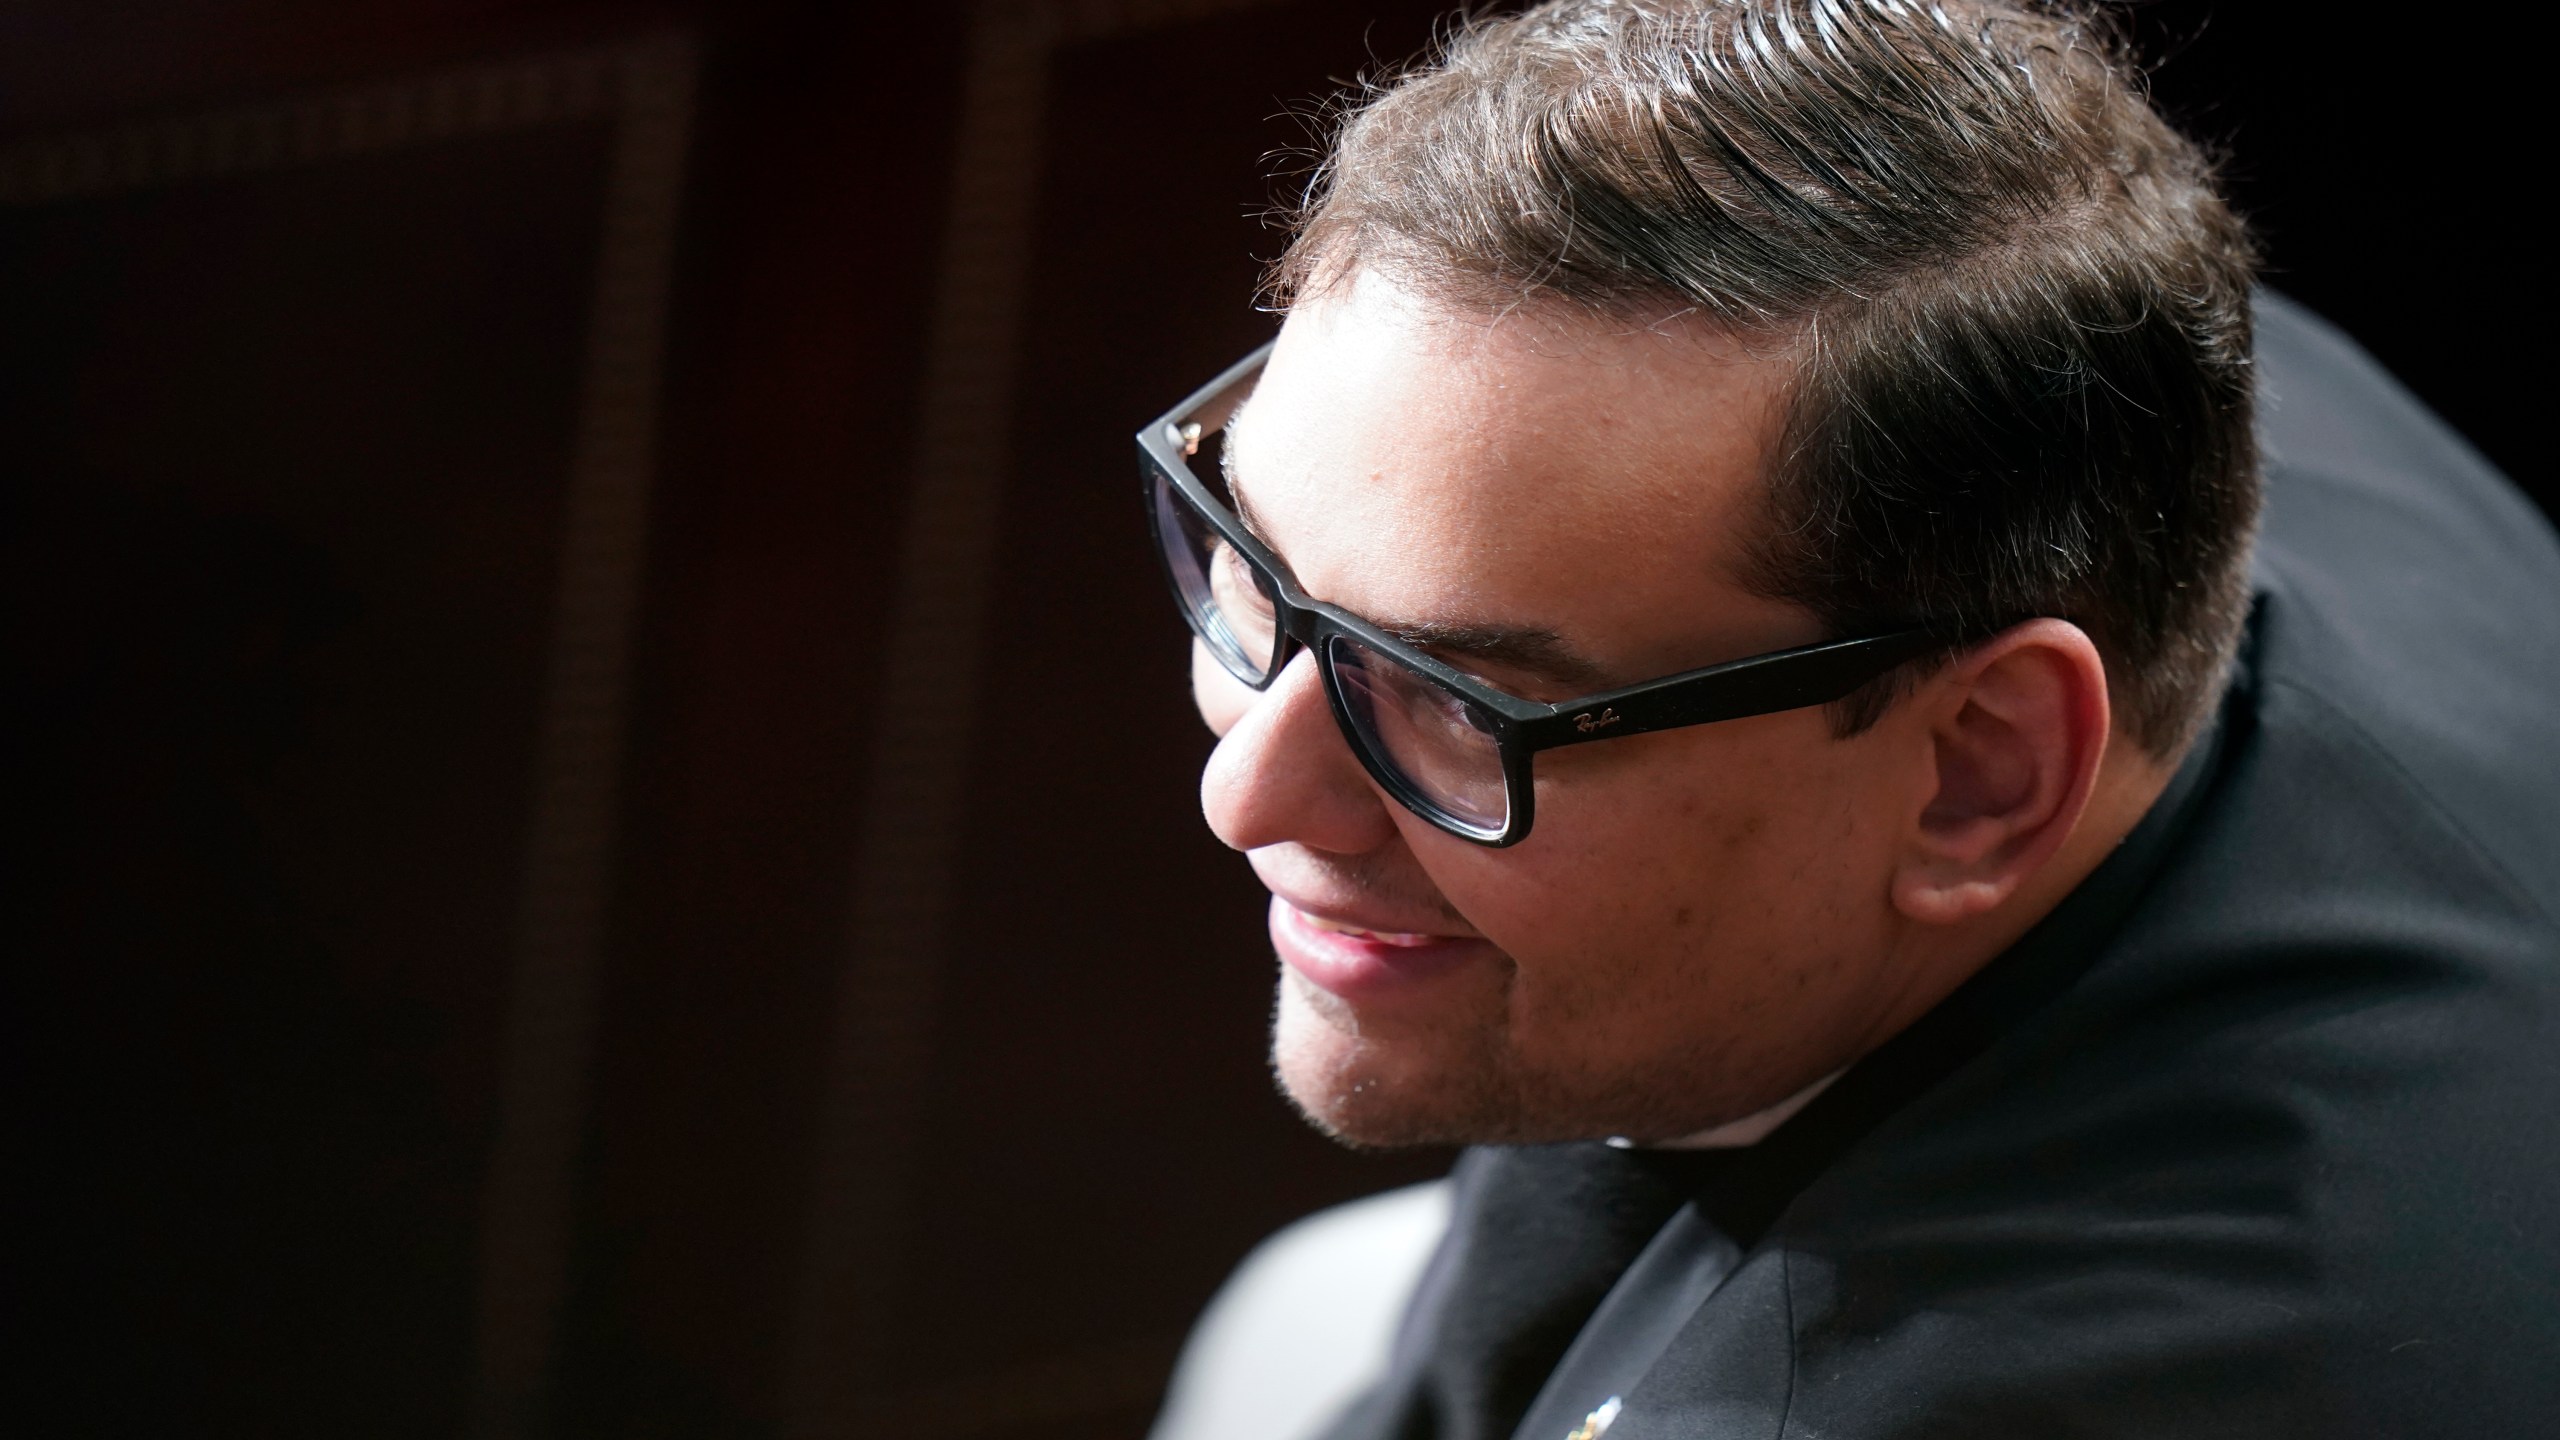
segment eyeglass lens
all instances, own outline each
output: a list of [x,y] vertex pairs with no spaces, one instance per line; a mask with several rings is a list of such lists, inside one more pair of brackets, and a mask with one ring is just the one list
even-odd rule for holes
[[[1347,636],[1332,636],[1323,655],[1341,695],[1348,738],[1407,792],[1406,802],[1480,839],[1498,836],[1508,823],[1508,794],[1502,762],[1490,721],[1465,700],[1399,662]],[[1262,575],[1160,474],[1153,484],[1158,533],[1179,596],[1193,630],[1227,671],[1258,687],[1269,677],[1280,647],[1276,611]]]
[[1429,807],[1483,839],[1501,834],[1507,823],[1508,795],[1501,755],[1489,720],[1470,703],[1405,666],[1346,635],[1334,635],[1327,650],[1355,741]]
[[1195,632],[1225,668],[1248,684],[1261,685],[1270,675],[1279,640],[1274,607],[1253,567],[1159,475],[1154,483],[1157,529],[1177,590]]

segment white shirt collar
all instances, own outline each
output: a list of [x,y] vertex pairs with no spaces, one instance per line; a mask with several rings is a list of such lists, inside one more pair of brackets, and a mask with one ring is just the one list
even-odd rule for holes
[[1750,1115],[1689,1135],[1645,1145],[1620,1137],[1611,1137],[1608,1143],[1619,1148],[1646,1148],[1668,1150],[1693,1150],[1739,1148],[1755,1144],[1793,1117],[1846,1071],[1833,1071],[1785,1099]]

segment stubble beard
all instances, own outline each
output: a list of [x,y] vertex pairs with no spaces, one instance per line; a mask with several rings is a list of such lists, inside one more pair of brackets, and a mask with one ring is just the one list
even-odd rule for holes
[[1279,1088],[1312,1126],[1353,1149],[1503,1143],[1516,1133],[1520,1096],[1516,1073],[1503,1048],[1472,1028],[1450,1036],[1425,1069],[1363,1034],[1355,1009],[1283,966],[1273,1015],[1271,1061]]
[[1409,1042],[1392,1046],[1363,1032],[1355,1008],[1283,967],[1273,1019],[1271,1061],[1278,1086],[1311,1125],[1346,1146],[1365,1150],[1425,1146],[1544,1144],[1618,1137],[1662,1139],[1689,1134],[1735,1117],[1715,1097],[1727,1088],[1718,1077],[1677,1069],[1548,1074],[1527,1068],[1498,1023],[1458,1027],[1433,1034],[1427,1047]]

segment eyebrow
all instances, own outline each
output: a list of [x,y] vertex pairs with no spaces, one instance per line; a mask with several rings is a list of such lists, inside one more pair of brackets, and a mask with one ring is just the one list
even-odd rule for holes
[[[1576,650],[1554,631],[1534,626],[1362,617],[1401,642],[1442,657],[1459,657],[1492,663],[1523,675],[1585,693],[1604,687],[1611,677],[1603,667]],[[1236,437],[1246,406],[1240,405],[1228,420],[1218,459],[1229,503],[1246,530],[1276,557],[1282,553],[1240,484],[1235,465]]]
[[1403,622],[1375,620],[1371,622],[1410,646],[1444,656],[1458,656],[1492,663],[1515,672],[1569,689],[1576,695],[1604,688],[1610,677],[1600,665],[1577,652],[1555,632],[1538,627],[1429,621]]

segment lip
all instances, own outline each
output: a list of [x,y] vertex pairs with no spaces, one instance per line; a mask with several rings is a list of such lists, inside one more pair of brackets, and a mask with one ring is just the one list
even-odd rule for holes
[[[1304,909],[1274,893],[1268,923],[1274,947],[1283,963],[1318,987],[1344,999],[1368,999],[1396,994],[1451,972],[1492,949],[1489,941],[1475,936],[1389,931],[1383,926],[1361,926],[1357,919]],[[1347,926],[1368,933],[1352,933],[1332,926]]]

